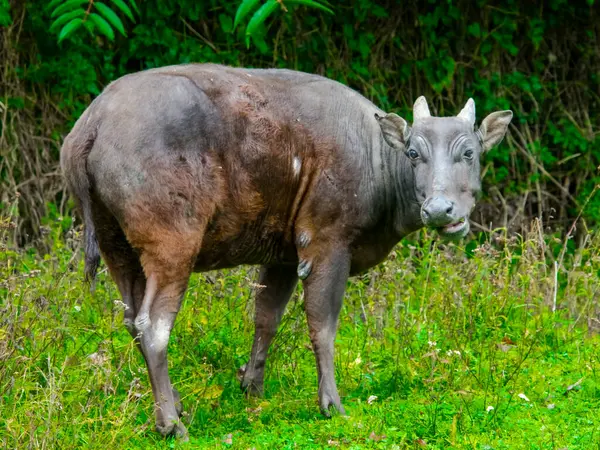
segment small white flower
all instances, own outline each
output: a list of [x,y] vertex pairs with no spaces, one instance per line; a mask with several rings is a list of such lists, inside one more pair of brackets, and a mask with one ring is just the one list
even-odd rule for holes
[[79,305],[75,305],[74,307],[75,311],[79,312],[81,311],[81,307]]
[[358,354],[355,360],[349,363],[349,367],[353,368],[354,367],[359,366],[362,362],[361,356],[362,355]]
[[519,393],[518,396],[520,398],[526,401],[527,402],[529,402],[530,401],[528,397],[523,393]]
[[435,347],[437,344],[437,342],[435,341],[428,341],[429,348],[430,347]]
[[122,310],[126,310],[130,308],[123,302],[119,300],[114,300],[114,304],[116,308]]
[[369,404],[371,404],[375,402],[378,398],[377,396],[373,395],[372,395],[368,397],[367,402]]
[[494,407],[490,405],[490,407],[489,405],[486,409],[486,413],[487,411],[488,413],[496,408],[494,408]]

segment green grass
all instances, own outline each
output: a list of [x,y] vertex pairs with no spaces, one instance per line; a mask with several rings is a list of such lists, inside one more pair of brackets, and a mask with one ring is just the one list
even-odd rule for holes
[[[599,317],[600,236],[590,236],[583,247],[560,258],[563,243],[551,237],[541,240],[535,229],[530,235],[505,241],[500,232],[482,243],[441,244],[423,233],[418,240],[400,244],[386,263],[349,282],[336,343],[336,375],[348,416],[324,419],[317,410],[315,367],[303,311],[301,288],[290,304],[267,363],[265,399],[247,399],[241,394],[235,371],[247,360],[253,333],[251,297],[257,269],[248,268],[194,275],[170,342],[170,378],[182,394],[190,438],[188,445],[162,439],[154,430],[152,396],[143,360],[122,324],[122,311],[115,285],[102,270],[93,296],[82,281],[79,232],[68,231],[69,219],[48,223],[47,252],[17,251],[6,245],[11,222],[4,218],[0,234],[5,243],[0,253],[0,444],[2,448],[248,448],[545,449],[600,449]],[[559,259],[557,281],[553,266],[545,262]]]

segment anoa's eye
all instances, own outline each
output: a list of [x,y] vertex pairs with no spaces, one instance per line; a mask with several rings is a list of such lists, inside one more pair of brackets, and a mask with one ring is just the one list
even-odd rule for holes
[[407,153],[407,155],[411,160],[415,160],[419,157],[419,153],[414,149],[409,149]]
[[465,151],[463,157],[468,160],[472,160],[473,158],[474,153],[473,150],[469,149]]

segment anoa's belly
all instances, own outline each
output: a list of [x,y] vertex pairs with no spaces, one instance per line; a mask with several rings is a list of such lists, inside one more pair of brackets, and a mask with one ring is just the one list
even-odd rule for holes
[[272,231],[262,227],[249,225],[244,227],[234,236],[223,237],[217,230],[205,234],[201,248],[193,270],[198,272],[244,265],[285,264],[297,263],[297,254],[294,246],[283,231]]

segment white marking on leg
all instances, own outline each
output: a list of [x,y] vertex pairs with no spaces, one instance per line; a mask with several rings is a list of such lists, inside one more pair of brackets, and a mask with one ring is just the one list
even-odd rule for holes
[[153,326],[153,337],[151,345],[154,349],[158,351],[162,350],[167,347],[170,335],[171,329],[169,321],[163,317],[159,317],[156,322]]
[[135,319],[134,323],[138,331],[141,332],[147,329],[151,325],[150,314],[155,295],[156,295],[157,285],[156,277],[154,275],[150,275],[147,281],[146,288],[142,304],[136,318]]
[[296,156],[293,160],[293,167],[294,175],[297,176],[300,174],[301,166],[302,168],[302,163],[300,158]]

